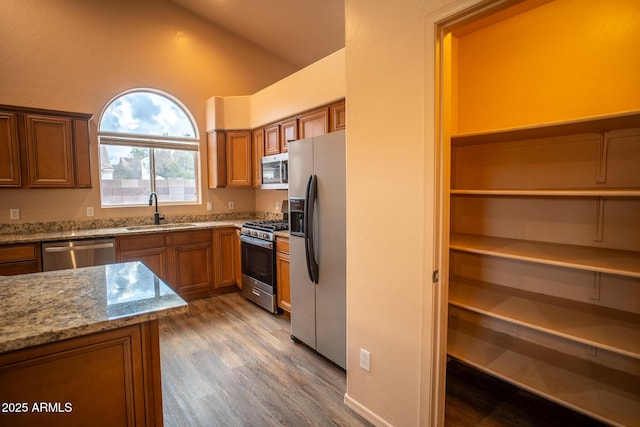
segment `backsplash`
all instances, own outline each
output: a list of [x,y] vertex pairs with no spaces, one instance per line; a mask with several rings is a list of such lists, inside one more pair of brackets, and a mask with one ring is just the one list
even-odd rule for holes
[[[112,228],[126,227],[153,224],[153,219],[149,217],[129,217],[127,218],[111,218],[88,220],[77,220],[44,222],[4,223],[0,224],[0,235],[41,233],[91,229]],[[249,218],[253,219],[270,220],[283,219],[282,213],[260,212],[238,212],[236,213],[229,213],[217,214],[172,216],[163,221],[163,223],[175,223],[235,220]]]

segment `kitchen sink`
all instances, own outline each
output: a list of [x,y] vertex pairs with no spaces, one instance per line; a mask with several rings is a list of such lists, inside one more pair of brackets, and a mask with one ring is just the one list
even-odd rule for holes
[[164,230],[180,228],[188,228],[196,226],[192,223],[169,223],[167,224],[163,224],[155,225],[157,224],[132,226],[126,227],[126,229],[131,231],[142,230]]

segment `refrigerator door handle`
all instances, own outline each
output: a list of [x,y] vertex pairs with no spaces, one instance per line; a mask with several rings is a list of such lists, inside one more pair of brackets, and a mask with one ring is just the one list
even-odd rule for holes
[[308,180],[305,197],[304,218],[305,223],[304,226],[305,252],[306,261],[308,274],[311,281],[316,284],[318,283],[318,277],[319,267],[316,261],[315,252],[314,227],[315,204],[317,197],[317,175],[311,175]]

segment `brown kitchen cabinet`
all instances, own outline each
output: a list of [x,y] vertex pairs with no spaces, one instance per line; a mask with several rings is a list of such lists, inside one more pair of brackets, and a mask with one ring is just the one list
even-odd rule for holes
[[208,184],[209,188],[218,188],[231,187],[236,188],[249,187],[253,186],[252,175],[253,177],[254,160],[252,156],[253,148],[252,131],[245,130],[218,131],[220,130],[207,133]]
[[12,244],[0,245],[0,276],[5,276],[32,273],[41,271],[40,243],[25,243],[23,244]]
[[18,133],[18,120],[15,113],[5,112],[0,112],[0,187],[22,187],[20,160],[20,155]]
[[251,132],[247,130],[226,131],[227,179],[227,187],[252,187],[252,160],[251,151],[252,143]]
[[184,298],[188,300],[212,295],[214,285],[213,262],[213,243],[211,230],[195,230],[191,231],[171,232],[171,247],[169,248],[172,277],[170,279],[176,292]]
[[12,106],[0,106],[0,169],[0,187],[51,188],[91,188],[89,125],[90,114],[34,109]]
[[292,118],[281,122],[280,128],[280,138],[281,136],[280,145],[280,153],[288,152],[289,141],[293,141],[298,139],[298,118]]
[[275,124],[265,127],[264,134],[265,141],[264,142],[264,156],[272,155],[280,153],[280,124]]
[[237,237],[235,227],[227,227],[215,229],[213,234],[215,258],[215,283],[214,288],[219,289],[224,288],[231,289],[230,287],[237,285],[236,260],[236,242]]
[[241,230],[236,227],[235,232],[236,236],[234,240],[234,262],[235,280],[237,285],[241,290],[242,286],[242,252],[240,236],[241,236]]
[[299,116],[299,138],[302,139],[323,135],[329,132],[329,108],[326,107],[306,113]]
[[290,267],[289,244],[289,238],[278,236],[276,238],[276,271],[277,293],[277,306],[287,314],[291,314],[290,283]]
[[[109,426],[161,426],[163,422],[158,320],[142,323],[0,354],[0,402],[15,402],[15,408],[27,411],[11,410],[1,414],[3,425],[36,426],[102,425]],[[48,405],[40,411],[34,409],[34,405]]]
[[640,278],[640,114],[635,113],[492,132],[452,136],[450,147],[449,223],[447,275],[449,306],[447,350],[450,356],[549,399],[612,425],[634,425],[640,417]]
[[252,131],[252,186],[255,188],[260,188],[262,182],[261,159],[264,155],[265,132],[264,128],[260,128]]
[[207,133],[207,139],[208,183],[208,188],[224,188],[227,184],[227,169],[225,131],[215,131]]
[[329,108],[329,126],[330,132],[340,131],[346,129],[346,102],[342,102],[337,104],[331,105]]
[[116,238],[116,255],[118,262],[141,261],[155,274],[168,284],[170,284],[168,253],[167,248],[170,243],[170,238],[169,233],[154,233],[149,234],[130,236],[120,236]]

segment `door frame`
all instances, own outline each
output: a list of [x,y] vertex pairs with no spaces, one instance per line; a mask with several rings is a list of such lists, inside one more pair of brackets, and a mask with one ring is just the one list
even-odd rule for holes
[[[490,17],[503,10],[528,0],[467,0],[454,3],[448,7],[425,17],[425,85],[427,92],[425,107],[425,147],[432,146],[432,151],[425,150],[425,166],[434,171],[431,177],[425,176],[426,183],[425,188],[433,192],[433,197],[425,200],[433,200],[433,221],[425,224],[425,242],[433,241],[433,262],[425,264],[435,267],[436,271],[425,271],[425,278],[437,273],[430,292],[425,292],[423,303],[423,331],[427,334],[431,332],[431,337],[424,336],[422,354],[431,356],[423,358],[421,369],[421,418],[427,425],[444,426],[445,410],[447,347],[449,266],[450,166],[450,141],[454,125],[454,114],[456,90],[454,80],[452,31],[475,21]],[[533,0],[534,4],[549,0]]]

